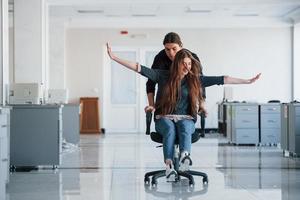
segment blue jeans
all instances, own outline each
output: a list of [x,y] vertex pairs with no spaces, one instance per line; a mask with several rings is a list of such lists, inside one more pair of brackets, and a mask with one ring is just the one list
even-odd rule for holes
[[181,152],[186,151],[190,153],[191,149],[191,137],[192,135],[195,131],[195,124],[193,120],[187,119],[181,120],[177,122],[175,122],[167,118],[163,117],[155,121],[155,128],[158,133],[162,135],[163,139],[163,146],[164,160],[169,159],[173,160],[174,154],[174,145],[176,137],[176,135],[178,136],[180,153]]

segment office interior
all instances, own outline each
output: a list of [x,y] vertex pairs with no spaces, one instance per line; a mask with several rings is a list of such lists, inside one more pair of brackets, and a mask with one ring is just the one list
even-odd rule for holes
[[[0,200],[37,200],[42,199],[63,200],[176,199],[205,199],[298,200],[300,196],[300,78],[300,0],[220,0],[216,1],[200,0],[166,0],[157,2],[145,0],[1,0],[0,8],[0,84],[0,124]],[[192,145],[191,159],[193,163],[190,169],[206,173],[209,181],[204,183],[201,177],[194,176],[194,185],[185,177],[176,182],[168,182],[162,177],[153,182],[145,178],[146,172],[165,169],[161,144],[154,141],[146,133],[146,115],[143,108],[147,105],[146,83],[147,79],[123,68],[107,56],[106,43],[110,44],[114,52],[121,57],[151,67],[155,56],[163,49],[163,37],[170,32],[177,32],[180,36],[184,47],[197,54],[203,67],[203,73],[208,76],[230,75],[234,77],[249,78],[261,72],[261,78],[252,84],[214,86],[206,89],[205,107],[208,112],[205,122],[205,135]],[[196,125],[197,131],[201,130],[199,116]],[[149,130],[156,131],[153,121]]]

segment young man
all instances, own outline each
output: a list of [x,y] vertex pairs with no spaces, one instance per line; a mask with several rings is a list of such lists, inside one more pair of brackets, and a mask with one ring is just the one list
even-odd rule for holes
[[[159,52],[155,57],[153,63],[151,67],[152,69],[156,69],[169,70],[177,52],[181,50],[183,47],[180,37],[177,33],[173,32],[169,32],[171,33],[166,34],[163,41],[164,49]],[[155,93],[155,89],[156,83],[155,83],[149,79],[148,80],[146,84],[146,88],[149,106],[146,106],[145,111],[154,111],[155,109],[154,97]],[[203,137],[205,136],[205,113],[200,113],[201,119],[201,131],[200,136]],[[200,62],[199,58],[198,57],[195,53],[191,52],[192,56],[198,61]],[[203,97],[205,100],[205,88],[202,88],[203,92]],[[201,71],[201,76],[202,74],[202,68]]]

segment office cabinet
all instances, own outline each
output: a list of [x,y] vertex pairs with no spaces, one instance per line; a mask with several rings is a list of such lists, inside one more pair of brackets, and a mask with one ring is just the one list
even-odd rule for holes
[[286,104],[282,104],[281,107],[281,146],[284,151],[284,153],[289,153],[299,155],[300,153],[300,103],[290,103]]
[[280,140],[281,138],[281,147],[284,151],[288,151],[289,147],[288,135],[289,133],[288,119],[289,113],[289,108],[288,104],[284,103],[282,104],[281,105],[281,136]]
[[287,106],[289,106],[288,110],[288,127],[289,125],[288,132],[288,150],[292,153],[294,153],[298,155],[300,154],[300,103],[291,103]]
[[11,112],[11,136],[10,147],[11,157],[10,164],[15,167],[22,166],[29,166],[50,165],[55,166],[60,165],[61,161],[62,141],[62,105],[13,105]]
[[85,98],[80,98],[81,111],[80,120],[80,132],[83,133],[100,133],[99,116],[98,102],[98,98],[96,97],[83,97]]
[[78,104],[64,104],[63,108],[62,109],[63,133],[63,137],[66,141],[66,142],[74,144],[78,144],[80,139],[80,134],[79,125],[80,121],[79,116],[79,112],[80,108]]
[[226,136],[225,133],[226,132],[225,129],[225,122],[224,118],[225,120],[224,113],[225,115],[223,107],[224,107],[223,101],[222,103],[218,103],[218,132],[224,134],[224,136]]
[[235,144],[258,144],[259,142],[259,136],[258,115],[258,104],[240,103],[234,103],[236,104],[231,104],[231,124],[232,142]]
[[220,102],[222,103],[218,103],[218,132],[224,134],[224,136],[230,138],[230,135],[232,134],[227,135],[229,131],[230,127],[230,124],[228,127],[227,124],[230,123],[230,117],[226,115],[230,115],[231,113],[230,108],[231,110],[230,103],[226,102]]
[[232,110],[231,103],[225,103],[224,106],[223,111],[225,112],[224,114],[225,120],[224,118],[225,124],[225,134],[227,139],[231,142],[232,140],[232,123],[231,125],[232,121]]
[[276,144],[280,143],[281,123],[280,104],[275,104],[271,103],[273,104],[261,104],[260,107],[260,143],[263,144]]

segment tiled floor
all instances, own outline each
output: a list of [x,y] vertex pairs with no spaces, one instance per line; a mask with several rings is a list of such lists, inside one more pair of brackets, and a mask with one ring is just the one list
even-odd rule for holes
[[162,150],[144,134],[107,134],[105,135],[87,135],[81,136],[81,141],[77,151],[63,154],[63,163],[58,170],[44,169],[28,172],[16,172],[11,174],[9,183],[6,192],[6,200],[116,200],[170,199],[239,200],[281,200],[300,200],[300,159],[283,157],[282,151],[277,147],[234,146],[222,145],[226,141],[218,135],[210,135],[194,144],[192,149],[193,169],[205,171],[209,177],[209,183],[207,187],[203,187],[201,178],[195,178],[195,187],[190,187],[185,178],[179,183],[174,184],[166,182],[164,178],[160,179],[156,188],[144,185],[144,176],[145,172],[163,168]]

